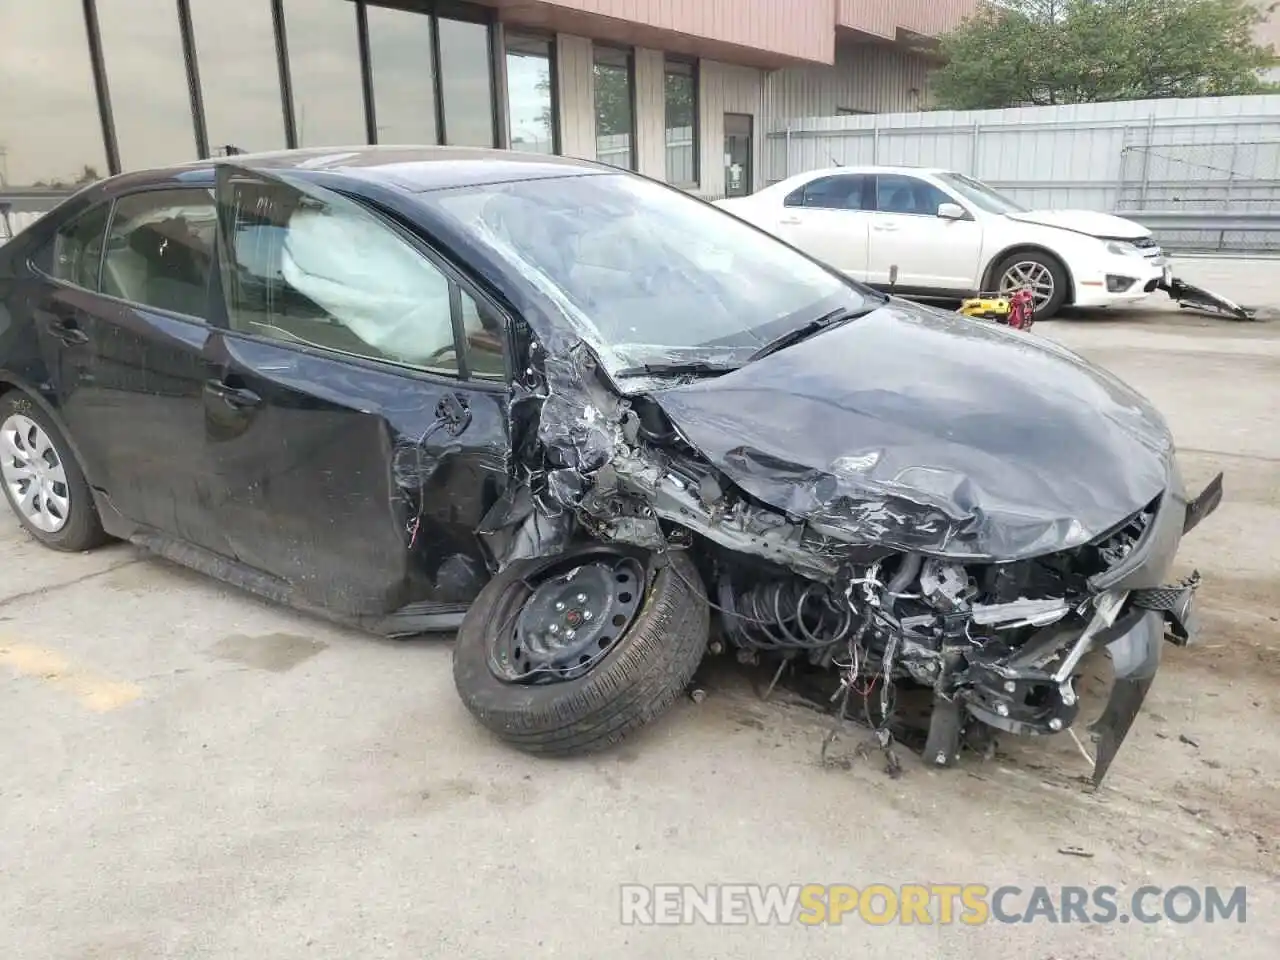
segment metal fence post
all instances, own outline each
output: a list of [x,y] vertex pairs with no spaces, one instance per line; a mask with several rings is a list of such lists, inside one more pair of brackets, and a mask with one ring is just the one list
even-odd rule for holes
[[783,170],[783,179],[790,177],[791,141],[791,127],[788,122],[785,132],[785,148]]
[[975,121],[972,126],[970,152],[970,164],[969,175],[975,178],[979,176],[978,166],[980,135],[981,137],[981,122]]
[[1140,193],[1140,208],[1145,210],[1148,196],[1151,149],[1153,145],[1156,119],[1153,111],[1148,118],[1146,141],[1143,153],[1142,174]]
[[871,165],[877,165],[879,161],[879,128],[880,116],[877,114],[873,119],[873,133],[872,156]]

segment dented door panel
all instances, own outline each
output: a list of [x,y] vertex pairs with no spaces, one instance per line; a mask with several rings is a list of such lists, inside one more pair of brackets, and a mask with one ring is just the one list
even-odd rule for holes
[[[483,582],[483,562],[474,533],[486,509],[505,489],[507,436],[504,389],[416,376],[226,333],[212,345],[210,358],[225,385],[242,393],[230,403],[218,392],[205,393],[206,438],[218,485],[215,517],[234,559],[287,582],[301,600],[315,602],[343,615],[361,617],[390,613],[412,603],[462,603],[472,598]],[[458,430],[441,403],[449,397],[470,414]]]

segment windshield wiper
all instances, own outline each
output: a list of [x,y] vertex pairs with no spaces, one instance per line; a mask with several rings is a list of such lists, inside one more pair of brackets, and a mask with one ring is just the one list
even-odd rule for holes
[[884,300],[858,310],[850,310],[846,308],[839,308],[789,331],[767,342],[747,358],[748,363],[758,360],[809,338],[823,331],[863,316],[882,306]]
[[619,377],[649,376],[720,375],[739,369],[739,364],[720,363],[694,360],[696,361],[681,361],[646,363],[624,368],[614,374]]

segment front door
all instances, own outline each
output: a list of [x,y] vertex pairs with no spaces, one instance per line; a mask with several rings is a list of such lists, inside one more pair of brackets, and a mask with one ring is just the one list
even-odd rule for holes
[[472,599],[486,577],[473,530],[505,486],[506,423],[505,324],[416,238],[355,202],[303,181],[225,167],[219,168],[220,259],[229,328],[211,343],[208,356],[218,373],[204,391],[208,450],[219,485],[218,516],[234,558],[279,580],[296,601],[313,602],[345,615],[372,619],[414,605],[446,612]]
[[724,149],[725,173],[725,194],[727,198],[748,196],[752,193],[753,117],[747,114],[725,113],[724,118],[725,144]]
[[208,375],[202,353],[211,332],[207,322],[216,218],[212,194],[207,190],[183,188],[141,191],[89,211],[58,232],[50,268],[55,282],[48,285],[35,311],[42,335],[55,345],[59,361],[55,366],[61,413],[77,443],[90,481],[105,491],[118,511],[141,532],[156,531],[216,550],[221,542],[204,509],[202,384]]
[[939,206],[958,202],[937,187],[917,177],[892,174],[877,176],[875,212],[870,215],[868,280],[876,285],[894,282],[896,267],[896,286],[906,292],[931,292],[963,296],[977,289],[982,241],[982,227],[971,215],[963,221],[938,217]]

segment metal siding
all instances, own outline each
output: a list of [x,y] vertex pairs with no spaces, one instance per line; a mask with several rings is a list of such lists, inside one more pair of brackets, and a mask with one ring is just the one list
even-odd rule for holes
[[635,97],[636,113],[635,124],[638,141],[638,173],[661,179],[666,179],[664,54],[661,50],[635,49]]
[[567,156],[594,160],[596,155],[593,76],[592,67],[592,44],[589,39],[561,34],[557,36],[557,69],[561,152]]
[[938,35],[956,27],[967,17],[976,12],[981,5],[981,0],[838,0],[836,7],[836,21],[839,26],[895,40],[899,29],[930,37]]
[[534,6],[554,7],[674,32],[696,38],[702,38],[802,59],[827,63],[831,61],[834,38],[833,0],[694,0],[541,0]]
[[[899,165],[941,167],[971,174],[1029,207],[1081,208],[1117,212],[1280,214],[1280,95],[1144,101],[980,111],[945,111],[778,120],[777,105],[794,105],[796,100],[774,100],[764,182],[774,182],[795,173],[836,165]],[[809,103],[821,99],[810,91]]]
[[701,119],[700,143],[702,163],[700,188],[696,191],[699,195],[713,199],[723,196],[725,185],[724,146],[724,113],[748,114],[754,118],[753,139],[753,189],[764,187],[763,166],[765,131],[763,120],[763,99],[764,73],[758,69],[704,60],[700,64],[699,104]]

